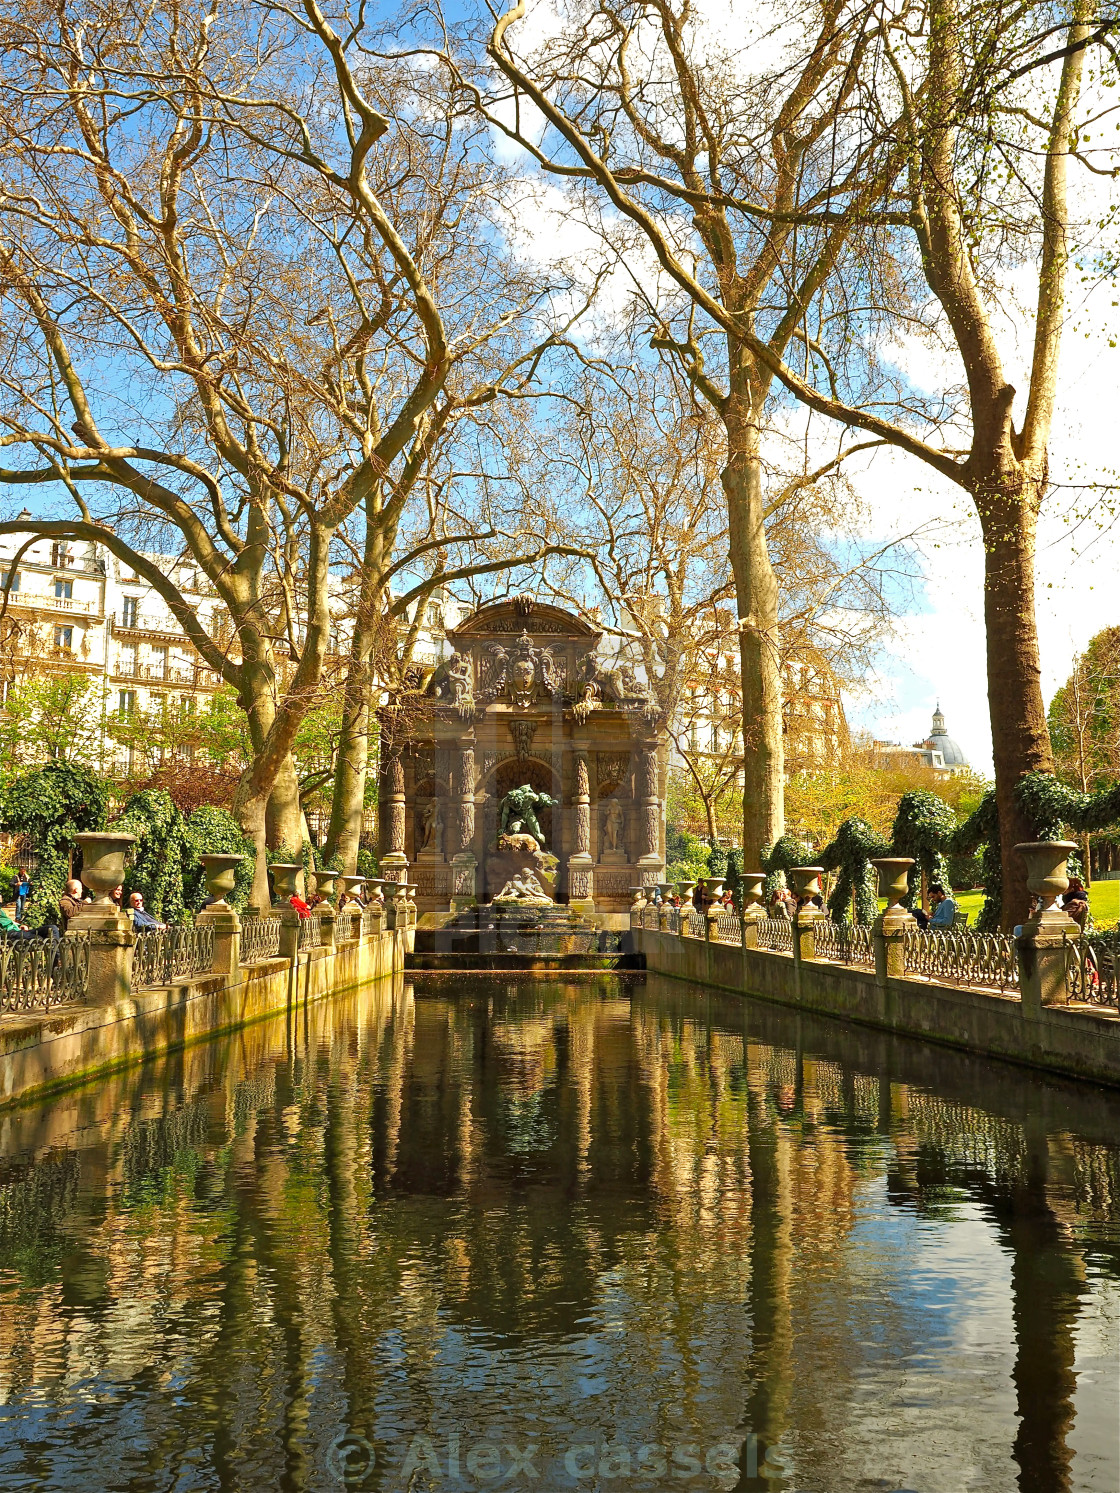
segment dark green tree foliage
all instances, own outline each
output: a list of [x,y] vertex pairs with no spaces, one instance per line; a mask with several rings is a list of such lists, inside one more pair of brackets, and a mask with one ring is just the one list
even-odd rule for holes
[[723,847],[717,844],[710,847],[708,854],[709,875],[714,876],[726,876],[728,865],[728,853]]
[[838,871],[835,887],[827,904],[833,922],[848,922],[851,916],[853,888],[855,892],[857,923],[869,926],[877,915],[877,875],[869,861],[874,857],[889,855],[891,847],[863,820],[855,816],[842,822],[834,839],[821,854],[820,862],[826,869]]
[[59,921],[58,902],[70,873],[70,858],[76,833],[104,829],[108,803],[108,786],[89,770],[72,763],[54,762],[16,778],[3,794],[2,825],[9,832],[26,836],[38,858],[38,870],[34,879],[34,897],[28,912],[27,923],[37,929]]
[[189,910],[199,912],[208,894],[200,858],[204,854],[237,854],[245,857],[237,871],[234,890],[227,899],[236,911],[243,911],[248,903],[255,867],[255,848],[251,839],[244,834],[235,818],[227,810],[204,805],[193,811],[187,822],[187,835],[191,853],[192,865],[185,878],[185,900]]
[[173,924],[181,922],[185,911],[185,884],[195,865],[186,819],[165,790],[145,789],[128,799],[120,818],[112,825],[115,830],[136,835],[137,841],[125,882],[125,897],[137,890],[143,895],[146,909],[162,922]]
[[936,794],[921,789],[908,791],[900,798],[892,828],[891,847],[894,854],[913,858],[916,863],[910,873],[906,906],[913,908],[920,889],[920,875],[924,872],[928,880],[949,883],[947,856],[952,838],[957,830],[956,818],[950,806]]
[[742,848],[736,847],[726,851],[726,886],[733,896],[736,906],[742,908],[742,878],[744,855]]
[[372,851],[365,847],[360,847],[357,855],[356,868],[357,874],[368,877],[376,877],[378,873],[378,862]]

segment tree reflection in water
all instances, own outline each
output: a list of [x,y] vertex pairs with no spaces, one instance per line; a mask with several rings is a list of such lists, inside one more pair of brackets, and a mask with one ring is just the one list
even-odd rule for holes
[[578,984],[439,979],[337,999],[2,1117],[0,1167],[0,1489],[238,1489],[414,1488],[553,1487],[869,1488],[1058,1490],[1115,1487],[1119,1097],[675,984],[602,978]]

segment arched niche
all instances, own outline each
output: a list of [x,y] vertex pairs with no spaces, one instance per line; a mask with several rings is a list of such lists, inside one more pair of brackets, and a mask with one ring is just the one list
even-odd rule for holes
[[[496,764],[484,785],[486,791],[485,810],[485,844],[487,849],[496,846],[501,802],[508,792],[527,783],[536,791],[546,793],[556,800],[560,800],[560,780],[550,765],[531,756],[526,759],[511,758]],[[561,816],[552,807],[538,811],[538,818],[550,852],[560,854],[557,835]]]

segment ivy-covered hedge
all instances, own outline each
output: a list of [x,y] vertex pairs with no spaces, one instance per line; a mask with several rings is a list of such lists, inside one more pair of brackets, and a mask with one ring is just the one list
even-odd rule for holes
[[245,857],[237,871],[234,890],[227,899],[236,911],[243,911],[247,906],[252,887],[255,868],[255,848],[252,838],[245,835],[237,821],[227,810],[204,805],[194,810],[187,821],[187,838],[191,849],[192,867],[185,879],[184,895],[187,907],[194,912],[200,911],[208,894],[200,858],[204,854],[237,854]]
[[891,847],[863,820],[855,816],[842,822],[834,839],[821,854],[820,863],[825,869],[838,871],[835,886],[828,902],[829,912],[834,922],[846,922],[851,920],[853,889],[855,894],[855,921],[864,926],[871,925],[877,911],[877,875],[870,863],[871,858],[888,855]]
[[908,790],[899,800],[891,835],[891,853],[898,856],[912,857],[916,863],[909,876],[906,906],[912,908],[918,899],[922,873],[929,881],[949,882],[949,870],[947,856],[951,840],[957,829],[956,818],[950,806],[937,795],[927,790]]
[[26,836],[38,857],[38,869],[33,881],[33,898],[26,916],[27,925],[38,929],[59,921],[58,902],[68,878],[76,833],[104,829],[108,804],[108,785],[86,768],[69,763],[50,763],[14,779],[3,794],[2,821],[5,830]]
[[173,924],[183,921],[185,910],[185,881],[194,868],[193,849],[188,836],[186,819],[165,790],[147,788],[129,798],[113,829],[138,836],[125,881],[125,898],[135,890],[143,894],[146,910],[161,921]]

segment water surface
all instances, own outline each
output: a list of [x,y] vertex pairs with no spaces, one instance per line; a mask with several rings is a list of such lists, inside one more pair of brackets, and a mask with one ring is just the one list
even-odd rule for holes
[[653,978],[578,982],[428,979],[327,1002],[23,1110],[0,1115],[0,1490],[80,1490],[595,1489],[912,1490],[923,1493],[1117,1489],[1120,1220],[1120,1096]]

